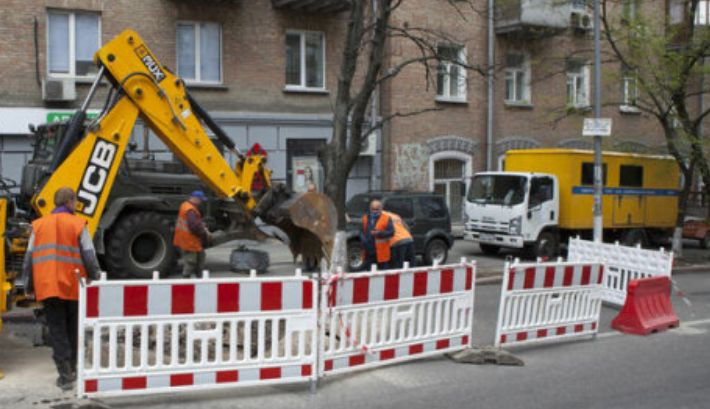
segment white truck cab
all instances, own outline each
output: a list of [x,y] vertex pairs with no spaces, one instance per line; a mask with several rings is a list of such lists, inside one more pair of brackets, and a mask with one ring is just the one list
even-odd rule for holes
[[559,213],[559,185],[556,175],[541,173],[511,172],[482,172],[474,175],[466,200],[465,209],[465,217],[464,239],[477,242],[485,254],[496,254],[501,247],[528,249],[534,255],[540,257],[552,257],[557,254],[559,239],[557,232]]

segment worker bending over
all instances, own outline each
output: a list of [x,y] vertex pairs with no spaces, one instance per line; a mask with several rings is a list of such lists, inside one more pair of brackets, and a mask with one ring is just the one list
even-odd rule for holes
[[405,262],[409,263],[409,267],[413,267],[416,265],[415,256],[414,244],[412,236],[404,220],[397,214],[390,212],[383,212],[391,218],[394,229],[394,233],[390,240],[390,246],[391,258],[389,268],[391,269],[402,268],[404,263]]
[[57,190],[54,196],[55,209],[51,213],[32,222],[32,230],[23,264],[23,277],[25,284],[25,291],[29,294],[34,293],[36,300],[42,302],[48,326],[54,361],[59,375],[55,385],[66,391],[71,389],[76,378],[77,351],[79,282],[77,272],[84,278],[98,279],[99,273],[99,265],[85,219],[74,214],[77,197],[71,188],[65,187]]
[[204,267],[205,261],[204,245],[208,243],[211,235],[203,221],[199,207],[201,203],[208,199],[202,190],[196,190],[191,193],[189,198],[181,204],[176,223],[173,244],[180,250],[183,266],[182,277],[189,278],[192,276],[199,277]]

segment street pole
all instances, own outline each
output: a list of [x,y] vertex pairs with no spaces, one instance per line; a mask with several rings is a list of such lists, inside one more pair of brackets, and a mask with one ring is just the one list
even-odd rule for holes
[[[603,182],[602,169],[602,144],[600,135],[594,135],[594,192],[593,223],[593,230],[594,242],[602,242],[602,231],[603,227],[602,206]],[[594,75],[594,98],[594,114],[596,119],[601,118],[601,72],[600,49],[600,21],[599,0],[594,0]]]

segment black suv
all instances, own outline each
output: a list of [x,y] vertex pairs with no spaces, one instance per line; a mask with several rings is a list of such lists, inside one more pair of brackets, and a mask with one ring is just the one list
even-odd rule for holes
[[369,209],[370,202],[374,199],[382,200],[384,210],[398,214],[407,224],[414,239],[415,251],[417,255],[421,255],[425,264],[430,265],[436,261],[440,264],[445,262],[454,240],[451,231],[451,223],[448,208],[443,198],[439,195],[433,193],[398,191],[374,191],[353,196],[347,203],[346,208],[349,221],[347,232],[348,240],[348,263],[349,271],[357,271],[363,269],[362,252],[362,245],[359,239],[359,234],[362,229],[362,217]]

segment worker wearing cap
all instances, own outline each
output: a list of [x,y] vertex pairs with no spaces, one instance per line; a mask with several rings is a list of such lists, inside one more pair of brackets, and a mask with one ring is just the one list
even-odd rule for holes
[[205,193],[199,189],[191,193],[189,198],[181,204],[176,223],[173,244],[180,249],[183,266],[182,276],[186,278],[193,276],[199,276],[204,267],[205,259],[205,254],[203,245],[208,243],[210,239],[210,233],[203,221],[199,207],[201,203],[207,200]]
[[394,233],[389,242],[390,246],[391,258],[389,268],[394,269],[403,267],[404,262],[408,262],[410,267],[415,267],[415,255],[413,238],[404,220],[397,214],[390,212],[382,212],[387,214],[393,222]]
[[76,195],[70,187],[63,187],[56,191],[54,197],[55,208],[51,213],[32,222],[32,233],[29,239],[23,265],[23,278],[26,293],[35,295],[36,300],[42,302],[44,312],[47,322],[54,360],[59,374],[56,385],[64,390],[70,390],[76,378],[79,286],[78,274],[85,278],[96,279],[99,274],[99,267],[86,219],[74,214],[76,202]]

